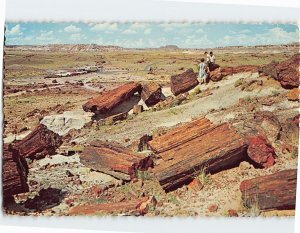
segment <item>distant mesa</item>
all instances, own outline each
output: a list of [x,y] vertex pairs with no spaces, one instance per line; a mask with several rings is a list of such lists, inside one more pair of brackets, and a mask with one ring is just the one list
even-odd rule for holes
[[163,49],[172,50],[181,49],[176,45],[165,45],[167,46],[163,46],[159,47],[159,49]]

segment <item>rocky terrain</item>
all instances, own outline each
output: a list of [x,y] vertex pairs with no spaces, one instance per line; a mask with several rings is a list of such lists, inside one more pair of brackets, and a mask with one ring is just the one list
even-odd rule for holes
[[[288,53],[282,51],[284,46],[272,47],[221,48],[214,53],[219,55],[218,66],[211,69],[209,82],[199,85],[196,65],[203,51],[183,50],[169,46],[160,49],[143,51],[114,48],[103,50],[85,45],[70,48],[58,45],[54,49],[38,48],[51,52],[55,59],[62,59],[69,53],[69,59],[64,63],[48,62],[49,57],[43,52],[32,49],[13,47],[6,48],[4,91],[4,114],[3,192],[5,213],[15,215],[54,216],[69,215],[199,216],[293,216],[295,208],[299,129],[299,54],[293,49]],[[103,70],[75,76],[46,78],[47,70],[54,70],[74,68],[84,65],[96,65],[101,63]]]

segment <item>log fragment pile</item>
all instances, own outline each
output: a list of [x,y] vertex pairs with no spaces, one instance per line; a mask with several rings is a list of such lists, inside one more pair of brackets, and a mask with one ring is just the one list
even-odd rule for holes
[[93,169],[110,175],[123,180],[130,180],[136,178],[136,174],[137,170],[146,170],[154,164],[151,158],[142,154],[134,153],[130,149],[125,148],[118,144],[113,142],[99,141],[100,140],[92,142],[89,146],[84,148],[83,152],[80,158],[81,163],[88,167]]
[[228,124],[214,125],[206,118],[201,118],[192,122],[179,127],[172,130],[166,134],[156,138],[149,142],[149,146],[162,160],[158,163],[153,170],[161,185],[166,191],[171,191],[191,181],[205,168],[208,172],[213,173],[236,166],[246,157],[247,144],[241,135],[238,134],[237,131]]
[[256,207],[263,211],[268,210],[282,210],[295,209],[296,197],[297,171],[297,169],[291,169],[274,173],[274,174],[263,176],[248,180],[243,181],[240,186],[240,189],[242,193],[242,198],[245,206],[250,207]]

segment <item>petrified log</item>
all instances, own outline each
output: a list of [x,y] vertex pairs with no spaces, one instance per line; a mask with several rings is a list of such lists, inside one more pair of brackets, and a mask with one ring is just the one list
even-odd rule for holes
[[143,85],[143,91],[142,89],[141,97],[147,106],[152,106],[159,102],[162,98],[162,93],[161,86],[158,84],[154,82],[150,82],[150,83]]
[[277,80],[281,83],[282,87],[289,89],[294,88],[298,88],[300,84],[299,77],[299,73],[300,55],[296,54],[287,60],[279,63],[275,61],[274,61],[267,65],[260,67],[259,72],[261,74],[267,75]]
[[127,119],[128,115],[128,113],[126,112],[122,112],[124,113],[121,113],[107,117],[106,119],[105,117],[105,122],[110,123],[114,123],[118,121],[121,121]]
[[112,203],[111,203],[89,204],[77,206],[72,208],[70,211],[71,216],[72,215],[85,215],[106,214],[111,214],[115,213],[116,214],[121,212],[134,215],[142,215],[147,213],[150,206],[155,206],[156,204],[156,200],[152,197],[140,197],[142,198],[137,198],[132,200],[120,202]]
[[136,178],[136,174],[137,170],[145,170],[152,166],[153,162],[151,158],[142,154],[134,153],[128,149],[116,143],[112,142],[98,141],[93,141],[89,146],[85,147],[81,155],[80,160],[82,164],[93,169],[110,175],[123,180],[130,180]]
[[27,180],[28,168],[27,164],[24,158],[19,155],[18,151],[13,148],[12,145],[8,144],[4,144],[3,147],[3,176],[2,180],[3,188],[3,195],[5,198],[20,193],[28,192],[29,188],[27,184]]
[[55,150],[62,144],[62,137],[48,129],[45,125],[41,124],[35,129],[35,130],[28,135],[22,140],[15,143],[14,147],[22,157],[33,159],[39,159],[44,157],[47,155],[51,155],[55,154]]
[[141,84],[133,82],[132,82],[125,84],[114,89],[106,92],[90,100],[82,106],[84,111],[89,112],[93,112],[97,114],[102,114],[109,113],[112,109],[132,96],[137,92],[141,92],[142,88]]
[[213,173],[236,166],[243,160],[246,158],[247,145],[245,141],[237,132],[233,127],[226,123],[215,126],[207,118],[201,118],[190,123],[181,126],[149,142],[150,147],[161,159],[158,164],[153,170],[161,185],[166,191],[171,191],[183,185],[188,183],[200,173],[204,168],[208,172]]
[[215,82],[218,81],[222,80],[222,78],[226,76],[235,74],[240,73],[251,72],[253,73],[258,72],[258,67],[256,66],[246,65],[242,65],[244,66],[230,67],[220,67],[210,72],[210,79]]
[[244,205],[248,207],[254,206],[259,208],[261,210],[275,210],[273,209],[282,210],[295,209],[296,195],[297,170],[295,169],[281,171],[270,175],[258,177],[253,179],[247,180],[241,182],[240,189],[242,193],[242,197]]
[[182,93],[186,92],[190,90],[199,84],[198,80],[197,79],[197,73],[194,72],[191,68],[181,74],[171,76],[170,82],[171,84],[171,89],[172,93],[176,96]]

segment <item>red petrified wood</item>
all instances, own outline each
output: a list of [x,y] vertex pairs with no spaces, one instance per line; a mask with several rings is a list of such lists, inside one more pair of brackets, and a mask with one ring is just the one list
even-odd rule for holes
[[149,206],[151,205],[155,206],[156,202],[156,200],[152,197],[140,197],[142,198],[137,198],[132,200],[120,202],[113,203],[109,203],[91,204],[77,206],[71,209],[70,212],[71,215],[85,215],[106,214],[116,214],[121,212],[129,214],[140,215],[146,214],[148,211]]
[[170,82],[171,84],[171,89],[172,93],[176,96],[182,93],[186,92],[190,90],[199,84],[198,80],[197,79],[197,73],[194,72],[193,69],[188,69],[188,70],[181,74],[171,76]]
[[90,100],[82,106],[84,111],[89,112],[93,112],[97,114],[103,114],[108,113],[115,107],[132,96],[137,92],[141,92],[142,88],[141,84],[133,82],[132,82],[125,84],[114,89],[106,92]]
[[235,129],[228,124],[214,125],[206,118],[202,118],[176,128],[161,136],[149,142],[151,148],[161,160],[156,162],[158,163],[153,170],[161,185],[166,191],[170,191],[190,182],[204,169],[206,168],[207,172],[214,173],[237,165],[246,158],[246,151],[247,145],[243,138],[239,135]]
[[289,59],[285,61],[279,63],[274,61],[269,64],[264,66],[259,69],[259,73],[266,75],[268,75],[277,80],[281,83],[282,87],[290,89],[293,88],[298,88],[300,84],[299,79],[299,73],[300,55],[298,54],[293,56]]
[[45,125],[40,124],[33,132],[28,135],[22,140],[17,142],[13,145],[16,150],[17,150],[21,157],[24,157],[32,159],[39,159],[45,157],[46,155],[50,155],[55,154],[55,150],[62,144],[62,137],[48,129]]
[[150,83],[143,85],[143,91],[142,89],[141,97],[147,106],[152,106],[159,102],[161,99],[162,101],[162,93],[161,86],[158,84],[154,82],[150,82]]
[[3,194],[4,197],[9,197],[16,194],[21,193],[28,192],[29,190],[27,183],[27,179],[28,169],[25,159],[18,154],[17,150],[13,149],[12,145],[6,144],[4,144],[3,149],[3,161],[2,159],[3,164],[2,166],[3,170],[2,174]]
[[136,178],[136,174],[137,170],[145,170],[152,166],[153,162],[151,158],[138,153],[134,153],[128,149],[118,144],[113,142],[99,141],[93,141],[89,146],[85,147],[81,155],[80,160],[82,164],[93,169],[113,176],[120,179],[125,180],[130,180]]
[[226,76],[235,74],[240,73],[250,72],[253,73],[258,72],[258,68],[257,66],[245,65],[244,66],[230,67],[220,67],[210,72],[210,79],[215,82],[218,81],[222,80],[222,78]]
[[275,162],[275,158],[276,156],[275,151],[271,144],[262,136],[254,136],[248,138],[248,147],[247,152],[249,157],[254,163],[260,167],[267,168],[273,166]]
[[296,197],[297,170],[298,169],[291,169],[282,171],[269,175],[263,176],[248,180],[242,181],[240,188],[242,195],[243,202],[245,206],[250,207],[254,206],[262,210],[275,210],[273,209],[282,210],[295,209]]

